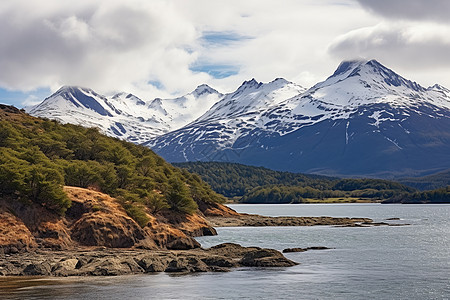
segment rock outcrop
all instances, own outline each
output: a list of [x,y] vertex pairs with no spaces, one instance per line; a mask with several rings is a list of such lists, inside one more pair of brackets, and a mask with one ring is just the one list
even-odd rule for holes
[[298,247],[294,248],[287,248],[282,251],[282,253],[302,252],[304,252],[310,250],[327,250],[332,249],[327,247],[321,246],[314,246],[312,247],[302,248]]
[[2,247],[0,250],[3,254],[23,252],[31,249],[37,247],[35,240],[30,231],[20,219],[15,216],[11,213],[6,211],[0,211],[0,244]]
[[[81,247],[98,246],[113,248],[164,249],[183,250],[199,248],[200,244],[192,237],[217,234],[215,230],[205,219],[201,210],[198,214],[188,215],[174,212],[155,215],[148,214],[149,222],[142,228],[129,216],[117,200],[105,194],[93,190],[67,186],[63,188],[73,203],[64,216],[64,218],[36,204],[14,201],[0,200],[0,251],[4,253],[11,253],[28,251],[32,249],[73,250]],[[205,205],[205,211],[209,207]]]
[[186,273],[216,271],[220,272],[228,271],[232,268],[245,266],[250,267],[288,267],[298,264],[286,258],[277,250],[254,247],[243,247],[236,244],[226,243],[207,249],[195,249],[179,251],[108,249],[92,249],[88,251],[46,251],[40,250],[20,254],[8,254],[4,257],[0,257],[0,275],[7,276],[34,275],[55,276],[109,276],[161,272],[175,272]]

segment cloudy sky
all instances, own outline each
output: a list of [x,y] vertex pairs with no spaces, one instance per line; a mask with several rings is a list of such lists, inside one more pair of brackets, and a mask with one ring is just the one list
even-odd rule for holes
[[375,59],[407,78],[426,86],[438,83],[450,88],[450,1],[446,0],[183,0],[44,0],[37,1],[21,0],[1,0],[0,5],[0,103],[12,104],[21,107],[38,102],[63,85],[77,85],[91,88],[100,93],[109,94],[120,91],[131,92],[146,100],[158,97],[172,97],[190,92],[199,84],[206,83],[222,92],[232,92],[244,81],[253,78],[266,83],[280,76],[308,88],[329,76],[341,61],[347,59]]

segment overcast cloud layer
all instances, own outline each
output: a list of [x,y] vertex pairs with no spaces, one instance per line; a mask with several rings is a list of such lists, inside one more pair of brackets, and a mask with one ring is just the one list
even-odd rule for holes
[[0,90],[27,91],[28,99],[37,100],[33,92],[37,89],[49,89],[54,91],[63,85],[82,85],[106,94],[121,91],[131,92],[146,99],[179,95],[192,91],[199,84],[206,83],[223,92],[231,92],[245,80],[253,78],[265,82],[282,77],[308,87],[330,75],[341,60],[358,58],[375,59],[408,78],[424,85],[439,83],[450,88],[450,23],[447,14],[450,9],[450,1],[389,0],[322,0],[246,0],[213,1],[209,0],[80,0],[76,1],[62,0],[29,1],[25,0],[2,0],[0,6]]
[[397,20],[399,19],[420,20],[424,20],[448,23],[450,23],[449,13],[450,11],[450,1],[446,0],[373,0],[357,0],[363,7],[368,9],[383,16]]

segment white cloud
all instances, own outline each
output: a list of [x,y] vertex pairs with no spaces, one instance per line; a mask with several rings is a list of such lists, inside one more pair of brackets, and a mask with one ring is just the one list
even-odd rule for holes
[[[65,84],[83,85],[104,91],[127,89],[132,89],[152,77],[157,77],[170,92],[192,83],[196,78],[195,74],[182,72],[195,59],[195,55],[184,48],[195,42],[199,34],[194,25],[185,20],[172,6],[164,1],[141,1],[137,0],[124,2],[107,0],[79,1],[75,5],[70,1],[47,0],[45,1],[8,1],[0,7],[0,37],[2,41],[0,45],[0,85],[8,89],[29,90],[48,85],[54,89]],[[205,78],[201,75],[197,81]]]
[[369,0],[357,0],[363,7],[383,16],[389,18],[396,20],[400,19],[419,20],[424,20],[448,23],[450,22],[449,14],[450,10],[450,1],[446,0]]
[[329,48],[329,52],[337,58],[344,59],[359,57],[368,59],[375,58],[387,66],[394,69],[402,75],[409,79],[417,81],[424,85],[431,85],[436,83],[440,83],[448,86],[450,83],[447,76],[450,65],[450,27],[445,25],[425,22],[418,23],[404,22],[383,22],[378,25],[354,30],[336,38]]
[[[227,5],[216,8],[220,13],[216,14],[210,14],[214,9],[215,1],[187,1],[200,9],[194,11],[184,7],[185,14],[191,18],[197,20],[197,26],[208,32],[216,32],[235,33],[237,37],[241,36],[243,39],[223,44],[216,44],[211,47],[200,47],[196,48],[200,58],[208,64],[235,66],[240,72],[233,76],[220,80],[212,79],[211,83],[216,87],[226,91],[253,77],[260,81],[270,81],[278,77],[283,77],[308,87],[320,80],[325,79],[336,67],[339,62],[336,58],[329,56],[326,51],[328,45],[337,35],[345,33],[353,26],[365,26],[373,24],[374,19],[363,10],[353,1],[344,1],[345,6],[333,1],[270,1],[226,1]],[[213,20],[217,16],[218,20]]]
[[[386,2],[381,6],[362,0],[282,0],[236,0],[222,1],[200,0],[77,0],[46,0],[38,1],[16,0],[2,0],[0,5],[0,88],[26,91],[41,88],[55,89],[68,84],[87,86],[102,93],[117,91],[128,91],[146,99],[186,93],[202,83],[207,83],[223,92],[230,92],[245,80],[255,78],[260,81],[270,81],[277,77],[283,77],[308,87],[330,75],[342,59],[364,56],[379,59],[389,67],[398,66],[407,71],[412,60],[416,66],[413,72],[426,74],[434,80],[450,87],[450,79],[443,75],[448,69],[445,53],[448,49],[448,24],[439,25],[440,16],[421,18],[435,23],[393,22],[382,18],[392,18],[385,10],[393,6]],[[426,68],[438,65],[441,69],[432,74]],[[412,18],[416,12],[411,8],[404,18]],[[159,90],[148,82],[156,82],[164,90]],[[213,78],[215,74],[231,75],[225,78]],[[420,58],[420,53],[430,53],[429,57]],[[440,58],[444,63],[438,64]]]
[[21,103],[24,107],[29,106],[33,106],[38,104],[44,100],[35,95],[30,95]]

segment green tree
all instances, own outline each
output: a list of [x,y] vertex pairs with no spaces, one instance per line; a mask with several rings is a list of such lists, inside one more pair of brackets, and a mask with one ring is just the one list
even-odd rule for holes
[[198,207],[197,205],[190,195],[189,190],[185,183],[180,180],[180,179],[176,177],[172,177],[169,181],[169,185],[167,195],[166,194],[167,201],[171,208],[178,211],[190,214],[194,213]]

